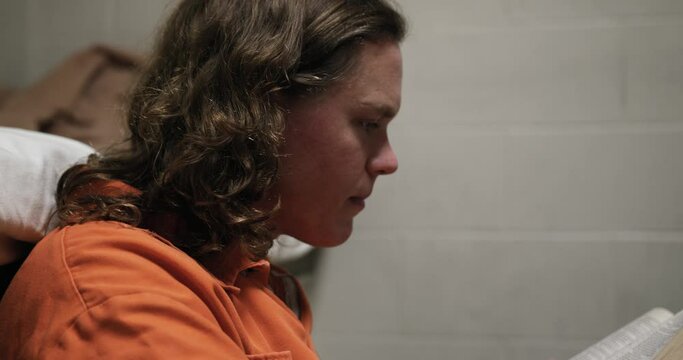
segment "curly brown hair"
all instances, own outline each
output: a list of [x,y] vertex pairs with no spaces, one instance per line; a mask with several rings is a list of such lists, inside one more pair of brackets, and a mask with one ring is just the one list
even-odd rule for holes
[[[172,239],[176,246],[196,258],[237,243],[255,259],[264,258],[275,237],[267,222],[275,209],[261,210],[256,205],[276,180],[278,172],[278,150],[281,144],[285,118],[282,101],[290,96],[313,96],[344,77],[352,67],[361,42],[387,39],[400,42],[405,34],[405,22],[393,5],[381,0],[186,0],[178,5],[162,31],[149,63],[132,93],[127,115],[130,137],[127,148],[112,151],[104,156],[91,156],[87,164],[71,168],[60,179],[57,192],[57,215],[62,226],[96,220],[113,220],[157,230],[146,219],[157,214],[175,213],[185,222],[188,236]],[[120,180],[140,190],[141,194],[111,194],[83,191],[84,187],[96,181]]]

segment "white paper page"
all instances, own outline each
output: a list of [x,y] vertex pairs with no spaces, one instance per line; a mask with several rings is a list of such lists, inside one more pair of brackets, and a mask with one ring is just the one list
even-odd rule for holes
[[617,354],[609,358],[609,360],[648,360],[653,359],[659,350],[668,343],[675,334],[683,328],[683,311],[682,311],[659,326],[655,332],[645,339],[621,351]]
[[661,308],[654,308],[621,328],[585,350],[571,358],[570,360],[604,360],[626,348],[633,343],[646,338],[655,332],[658,327],[669,319],[673,317],[673,313],[668,310]]

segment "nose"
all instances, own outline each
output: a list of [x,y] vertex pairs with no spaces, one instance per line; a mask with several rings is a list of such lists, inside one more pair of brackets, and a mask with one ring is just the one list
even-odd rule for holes
[[368,170],[373,176],[384,175],[388,175],[393,173],[397,171],[398,167],[398,162],[397,157],[390,144],[387,141],[379,150],[375,157],[371,158],[368,164]]

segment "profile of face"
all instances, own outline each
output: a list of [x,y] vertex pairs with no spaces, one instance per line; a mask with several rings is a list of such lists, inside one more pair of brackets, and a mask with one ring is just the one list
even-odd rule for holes
[[339,245],[351,235],[354,217],[363,209],[378,176],[394,173],[398,168],[397,158],[390,145],[387,130],[389,123],[399,110],[401,98],[402,60],[398,44],[392,41],[377,41],[362,43],[355,66],[347,76],[320,94],[293,99],[288,104],[279,178],[273,188],[271,195],[279,196],[281,202],[280,209],[273,221],[277,231],[297,238],[311,245],[324,247]]

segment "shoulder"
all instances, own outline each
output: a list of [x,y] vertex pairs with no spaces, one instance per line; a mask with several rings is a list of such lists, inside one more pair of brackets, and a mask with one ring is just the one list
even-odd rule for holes
[[[58,229],[50,234],[34,249],[40,258],[42,252],[50,258],[46,262],[58,260],[63,264],[70,281],[85,307],[89,308],[103,302],[112,297],[140,293],[153,293],[174,298],[185,296],[190,297],[191,293],[215,286],[215,279],[200,265],[193,259],[163,239],[148,231],[121,223],[108,221],[97,221]],[[43,244],[47,250],[40,251]]]
[[242,359],[244,350],[239,346],[239,333],[220,327],[231,322],[224,308],[230,305],[226,293],[221,294],[220,285],[208,272],[191,258],[166,241],[147,231],[116,222],[91,222],[55,230],[39,243],[21,268],[0,304],[0,352],[8,354],[10,358],[138,358],[144,355],[151,358],[186,357],[198,354],[203,358],[214,358],[219,354]]
[[97,257],[97,264],[102,264],[102,256],[108,257],[125,254],[132,255],[131,260],[138,256],[147,257],[159,253],[163,253],[168,256],[187,256],[168,241],[149,231],[126,224],[114,221],[93,221],[81,224],[66,226],[56,230],[47,235],[44,239],[45,243],[54,242],[60,246],[67,260],[66,266],[78,265],[74,261],[90,261]]

